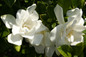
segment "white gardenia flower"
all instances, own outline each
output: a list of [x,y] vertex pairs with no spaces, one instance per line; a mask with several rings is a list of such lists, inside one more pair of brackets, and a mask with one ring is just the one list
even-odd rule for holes
[[23,37],[24,37],[30,40],[30,43],[34,45],[39,45],[41,43],[43,36],[43,34],[39,32],[45,31],[43,30],[46,30],[46,27],[42,24],[41,20],[37,20],[39,19],[38,13],[35,11],[36,5],[37,4],[33,4],[33,5],[28,7],[26,10],[20,9],[17,13],[16,18],[13,16],[9,14],[8,14],[1,16],[1,18],[5,24],[7,28],[12,29],[12,33],[8,35],[8,42],[16,45],[21,45],[22,43]]
[[[82,9],[76,8],[68,11],[67,14],[68,18],[68,22],[65,22],[64,19],[63,15],[63,11],[62,7],[61,7],[57,4],[54,10],[56,17],[59,23],[59,25],[54,28],[51,32],[51,36],[50,39],[56,46],[57,49],[58,47],[65,44],[70,45],[75,45],[81,42],[83,42],[83,35],[82,31],[86,29],[86,27],[84,25],[84,21],[82,17]],[[59,55],[59,52],[56,50],[57,55]]]
[[54,50],[53,51],[54,48],[49,38],[50,38],[50,34],[49,29],[45,26],[43,25],[41,20],[37,20],[39,19],[38,13],[35,11],[36,5],[37,4],[33,4],[33,5],[28,7],[26,10],[20,9],[17,13],[16,18],[13,16],[9,14],[3,15],[2,14],[1,18],[5,24],[7,28],[12,29],[12,33],[8,35],[8,42],[16,45],[22,45],[23,36],[25,38],[27,42],[28,42],[33,46],[34,46],[37,53],[44,53],[44,50],[47,57],[52,57]]

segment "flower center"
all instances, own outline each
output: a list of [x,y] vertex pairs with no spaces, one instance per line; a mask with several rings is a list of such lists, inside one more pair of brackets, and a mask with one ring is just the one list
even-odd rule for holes
[[34,23],[30,20],[29,22],[28,20],[25,22],[24,23],[22,26],[23,28],[27,28],[27,29],[31,30],[31,29],[34,25]]
[[72,30],[66,35],[69,39],[73,33],[73,30]]

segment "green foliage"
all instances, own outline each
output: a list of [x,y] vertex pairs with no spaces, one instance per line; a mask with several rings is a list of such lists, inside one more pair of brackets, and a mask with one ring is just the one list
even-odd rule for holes
[[79,43],[79,44],[76,45],[78,46],[72,46],[73,51],[72,52],[73,56],[81,56],[83,54],[84,44],[83,43]]
[[58,3],[61,7],[62,5],[63,11],[66,15],[66,11],[71,7],[71,0],[65,0],[67,1],[63,0],[58,0]]
[[76,7],[83,8],[85,1],[86,0],[71,0],[72,4],[72,7],[75,8]]
[[4,0],[4,1],[9,7],[13,7],[11,6],[17,1],[15,0]]
[[14,46],[15,49],[18,53],[20,51],[21,47],[22,46]]
[[83,33],[86,33],[86,30],[84,30]]
[[86,47],[86,35],[84,35],[84,47]]
[[58,51],[65,57],[81,57],[82,56],[83,57],[83,51],[84,47],[83,43],[80,43],[75,46],[73,46],[63,45],[57,48]]
[[[67,19],[67,18],[66,14],[67,10],[72,9],[77,7],[82,8],[84,14],[83,17],[86,18],[86,12],[85,14],[86,9],[85,0],[0,0],[0,16],[4,14],[11,14],[15,16],[16,18],[16,12],[20,9],[26,9],[26,8],[34,3],[38,4],[37,5],[36,11],[39,13],[39,19],[42,20],[43,24],[49,28],[51,31],[56,25],[57,27],[58,23],[56,17],[54,13],[54,9],[57,3],[61,6],[62,6],[64,14],[65,22]],[[26,43],[24,39],[23,41],[23,45],[21,46],[16,46],[9,43],[8,44],[7,37],[11,32],[11,30],[7,29],[1,19],[0,20],[0,57],[45,57],[45,54],[37,54],[35,51],[34,47],[31,47],[30,44]],[[59,52],[60,52],[62,56],[67,57],[84,57],[83,50],[85,51],[84,53],[86,54],[86,53],[85,49],[86,51],[86,30],[82,32],[85,33],[84,38],[84,46],[83,43],[81,43],[76,46],[72,46],[64,45],[57,48]],[[60,56],[55,55],[55,53],[54,53],[53,57],[62,57]],[[86,26],[86,21],[85,24]]]
[[70,46],[64,45],[62,46],[61,46],[57,48],[60,53],[65,57],[72,57],[71,53],[72,49]]

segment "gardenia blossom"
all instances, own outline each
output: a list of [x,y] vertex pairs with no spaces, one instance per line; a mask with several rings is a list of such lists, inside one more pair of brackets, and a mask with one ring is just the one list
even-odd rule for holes
[[22,45],[23,36],[25,38],[27,42],[28,42],[33,46],[34,46],[37,53],[44,53],[44,50],[47,57],[52,57],[52,55],[54,51],[51,51],[55,48],[52,47],[52,44],[49,38],[50,38],[50,36],[49,29],[45,26],[43,25],[41,20],[37,20],[39,19],[38,13],[35,11],[36,5],[37,4],[33,4],[33,5],[28,7],[26,10],[22,9],[18,10],[17,15],[16,13],[16,18],[13,16],[9,14],[3,15],[2,14],[1,18],[5,24],[7,28],[12,29],[12,33],[8,35],[8,42],[16,45]]
[[[52,42],[53,42],[56,47],[56,49],[60,46],[65,44],[68,45],[75,45],[81,42],[83,42],[83,35],[82,31],[86,29],[86,27],[84,25],[84,21],[82,17],[82,9],[77,8],[67,11],[68,21],[66,22],[65,23],[63,15],[63,11],[62,7],[61,7],[57,4],[54,10],[56,17],[58,21],[59,25],[57,26],[53,29],[52,29],[51,33],[51,37],[50,38]],[[59,55],[59,52],[56,50],[57,55]]]
[[33,5],[29,7],[25,10],[22,9],[18,10],[16,17],[16,18],[13,16],[9,14],[8,14],[1,16],[1,18],[5,24],[7,28],[11,29],[12,27],[12,33],[8,35],[8,42],[16,45],[21,45],[22,43],[22,41],[23,37],[24,37],[30,40],[30,43],[34,45],[39,45],[43,37],[43,34],[41,32],[47,29],[42,23],[41,20],[37,20],[39,19],[38,13],[35,11],[36,5],[37,4],[33,4]]

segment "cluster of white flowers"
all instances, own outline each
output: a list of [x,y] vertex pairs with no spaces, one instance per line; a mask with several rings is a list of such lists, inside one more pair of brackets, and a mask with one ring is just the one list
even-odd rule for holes
[[3,15],[2,14],[1,18],[5,24],[8,29],[12,29],[12,33],[8,35],[8,42],[16,45],[22,45],[22,41],[24,37],[27,43],[28,42],[33,46],[34,46],[37,53],[45,53],[47,57],[52,57],[52,56],[55,51],[58,56],[59,54],[59,53],[57,49],[60,46],[65,44],[70,45],[75,45],[81,42],[83,42],[83,35],[82,31],[86,29],[86,27],[84,25],[84,21],[82,17],[82,9],[77,8],[67,11],[68,20],[66,23],[64,20],[63,13],[63,9],[57,4],[54,10],[56,17],[59,23],[60,24],[53,29],[52,30],[50,33],[49,29],[45,26],[43,25],[41,20],[37,20],[39,19],[39,16],[35,9],[36,9],[36,4],[32,4],[34,5],[28,7],[26,10],[22,9],[18,10],[17,15],[16,13],[16,18],[13,16],[9,14]]

